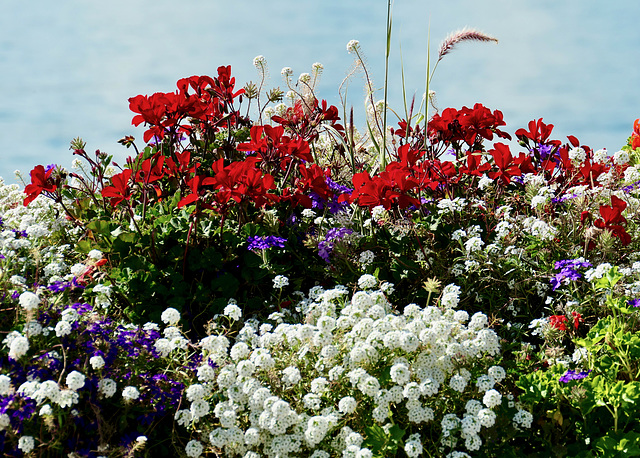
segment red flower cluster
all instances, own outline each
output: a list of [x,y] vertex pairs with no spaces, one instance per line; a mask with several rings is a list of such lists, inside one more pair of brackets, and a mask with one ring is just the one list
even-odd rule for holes
[[134,116],[132,124],[137,126],[142,123],[151,126],[144,134],[144,141],[148,142],[154,138],[159,142],[168,134],[184,133],[189,135],[193,132],[194,126],[186,121],[190,118],[196,119],[216,131],[223,125],[227,125],[235,121],[236,115],[232,108],[234,99],[244,93],[244,89],[234,91],[235,79],[230,77],[230,66],[218,68],[218,78],[213,78],[206,76],[195,76],[179,80],[177,84],[178,90],[170,93],[159,92],[149,96],[138,95],[129,99],[130,109],[139,115]]
[[511,139],[509,134],[497,128],[505,125],[502,112],[498,110],[492,111],[480,104],[475,104],[473,108],[464,107],[459,110],[452,108],[445,109],[442,113],[433,116],[428,125],[428,134],[432,142],[442,142],[459,146],[464,142],[472,149],[476,148],[483,139],[492,140],[494,133],[500,138]]
[[[570,320],[564,315],[553,315],[549,317],[549,322],[550,326],[558,330],[564,331],[568,331],[567,324]],[[579,326],[580,322],[584,321],[582,318],[581,314],[574,311],[571,312],[572,316],[573,326],[576,331]]]
[[411,172],[409,168],[397,162],[393,162],[388,165],[384,171],[375,176],[371,177],[368,172],[355,173],[352,180],[353,181],[354,189],[351,195],[344,195],[340,197],[341,201],[347,200],[351,203],[357,199],[360,206],[372,208],[381,205],[387,210],[396,205],[401,209],[407,208],[412,205],[416,206],[420,206],[420,200],[410,195],[411,191],[419,187],[419,183],[416,179],[411,177]]

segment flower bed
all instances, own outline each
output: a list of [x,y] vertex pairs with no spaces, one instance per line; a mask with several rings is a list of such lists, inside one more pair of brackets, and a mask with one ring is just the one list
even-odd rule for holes
[[[289,93],[252,84],[237,88],[229,67],[219,67],[217,77],[195,76],[179,80],[176,91],[130,98],[134,125],[146,125],[141,150],[130,136],[120,142],[136,152],[121,166],[105,153],[88,154],[81,139],[72,142],[75,159],[72,172],[55,165],[36,166],[26,187],[0,185],[0,273],[3,343],[0,358],[0,444],[7,456],[209,456],[272,457],[563,456],[640,455],[636,402],[640,400],[638,315],[640,275],[637,190],[640,179],[640,120],[624,147],[614,154],[592,149],[569,136],[566,143],[552,138],[553,126],[539,119],[516,131],[520,152],[499,140],[511,139],[500,111],[481,106],[449,108],[427,117],[409,112],[387,129],[385,106],[367,95],[367,135],[360,135],[337,108],[317,99],[313,90],[323,66],[316,64],[294,84],[289,69],[282,70]],[[364,65],[357,41],[348,43],[358,66]],[[260,56],[254,62],[263,82],[267,63]],[[257,122],[245,115],[251,103],[257,104]]]

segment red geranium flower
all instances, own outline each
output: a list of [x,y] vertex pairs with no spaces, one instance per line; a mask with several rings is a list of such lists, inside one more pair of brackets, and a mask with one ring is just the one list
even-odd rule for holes
[[129,200],[131,196],[130,190],[128,184],[132,173],[132,169],[127,169],[122,172],[113,176],[112,179],[112,186],[104,187],[101,192],[103,197],[111,197],[111,205],[116,206],[124,200]]
[[552,327],[559,330],[563,331],[567,331],[567,328],[565,323],[569,320],[568,319],[567,317],[563,315],[553,315],[549,317],[549,322]]
[[37,165],[30,173],[31,179],[31,183],[25,187],[24,191],[27,196],[24,200],[23,205],[27,206],[39,195],[44,191],[53,192],[57,189],[57,186],[50,178],[55,167],[51,167],[47,170],[41,165]]
[[594,224],[597,228],[609,230],[614,236],[618,237],[625,246],[631,242],[631,238],[622,225],[627,223],[626,219],[621,214],[627,206],[626,202],[614,195],[611,195],[611,206],[605,205],[600,205],[600,213],[602,218],[595,221]]

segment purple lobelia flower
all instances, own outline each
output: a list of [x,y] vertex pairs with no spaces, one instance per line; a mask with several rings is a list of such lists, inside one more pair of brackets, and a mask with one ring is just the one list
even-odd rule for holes
[[248,250],[252,251],[268,249],[268,248],[275,247],[284,248],[287,239],[281,237],[273,236],[250,236],[247,240],[249,243]]
[[585,371],[578,373],[572,370],[567,370],[567,371],[559,380],[560,382],[567,383],[573,380],[579,380],[587,377],[591,371],[592,370]]
[[637,299],[632,299],[628,301],[627,300],[627,305],[635,307],[640,307],[640,298],[635,298]]
[[564,283],[577,280],[582,277],[582,274],[578,272],[578,269],[584,269],[593,266],[582,258],[580,258],[573,260],[563,260],[555,263],[555,269],[561,271],[553,277],[550,281],[553,291],[554,291]]
[[328,263],[330,262],[330,255],[333,249],[335,242],[342,239],[347,235],[353,233],[353,230],[343,227],[341,228],[333,228],[328,231],[325,239],[318,244],[319,255]]

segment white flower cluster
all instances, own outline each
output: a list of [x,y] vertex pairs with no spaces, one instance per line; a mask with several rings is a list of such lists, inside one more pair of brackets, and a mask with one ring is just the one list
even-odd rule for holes
[[[476,398],[473,411],[459,421],[467,425],[469,450],[477,450],[481,444],[478,433],[482,427],[490,427],[496,419],[493,410],[502,400],[495,386],[506,376],[502,367],[493,366],[477,380],[454,360],[472,362],[486,355],[497,355],[500,349],[498,336],[487,327],[488,318],[479,312],[469,319],[469,313],[434,306],[422,308],[415,304],[408,305],[401,316],[394,313],[383,291],[374,289],[378,281],[373,276],[364,276],[359,281],[361,290],[348,297],[345,286],[327,290],[315,286],[299,305],[306,315],[305,323],[282,323],[274,326],[249,321],[239,333],[233,346],[225,336],[211,335],[201,341],[203,361],[198,369],[199,383],[187,387],[186,396],[192,407],[176,412],[176,422],[186,427],[198,421],[198,428],[207,431],[211,445],[228,456],[286,456],[291,453],[316,457],[331,456],[372,456],[372,452],[363,446],[363,425],[352,414],[357,411],[371,411],[376,422],[387,426],[392,405],[413,424],[433,421],[446,415],[437,395],[455,386],[459,397]],[[423,453],[419,435],[412,435],[404,443],[406,455],[416,457]],[[459,287],[450,284],[444,291],[449,307],[457,303]],[[487,389],[477,391],[469,387],[473,384]],[[385,367],[389,372],[389,379],[381,376]],[[220,368],[209,370],[215,364]]]

